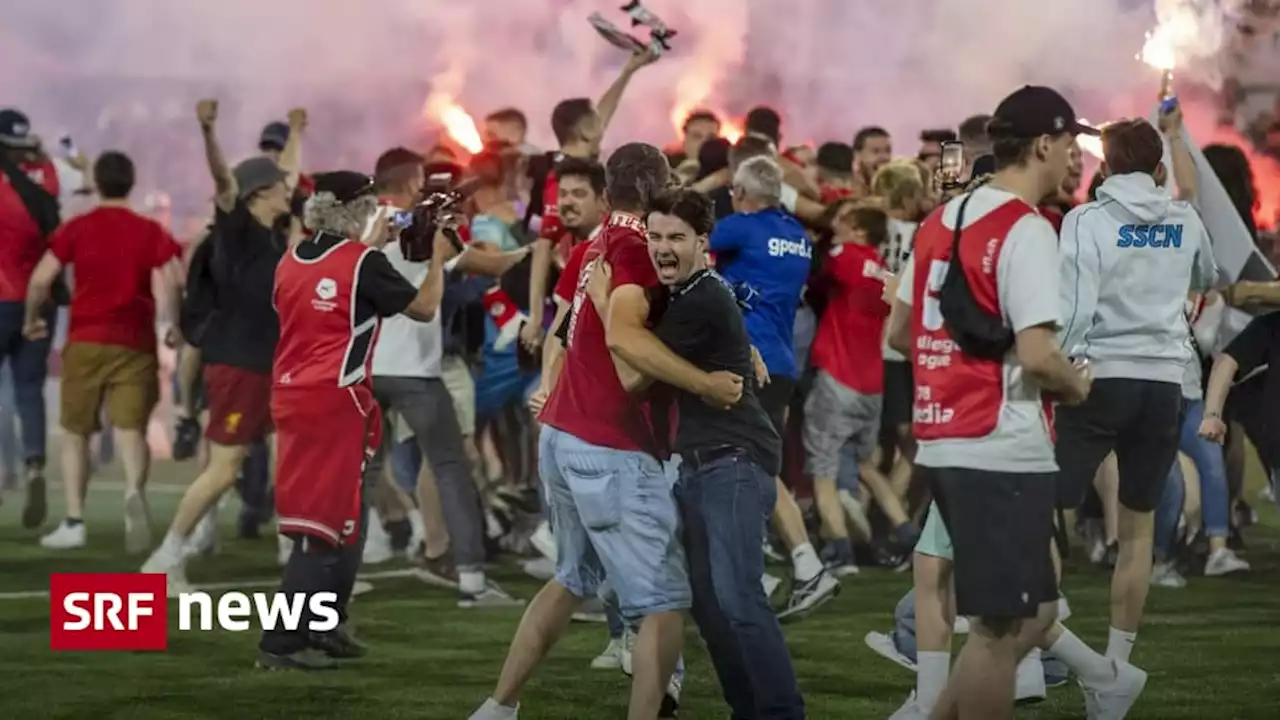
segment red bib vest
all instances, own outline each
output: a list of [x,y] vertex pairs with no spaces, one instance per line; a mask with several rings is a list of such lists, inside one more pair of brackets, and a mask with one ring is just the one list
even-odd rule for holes
[[[938,295],[950,266],[954,232],[942,222],[945,206],[925,220],[915,237],[914,265],[907,271],[912,272],[912,356],[915,386],[913,414],[913,433],[919,440],[974,439],[988,436],[996,429],[1005,400],[1004,362],[974,358],[963,353],[944,327]],[[1003,315],[997,287],[997,268],[1003,245],[1014,224],[1035,210],[1022,201],[1010,200],[964,228],[959,257],[976,304],[996,317]]]
[[376,314],[356,325],[356,300],[359,271],[364,258],[374,250],[360,243],[344,239],[314,260],[301,260],[293,249],[285,254],[276,270],[274,300],[280,323],[280,335],[274,359],[273,382],[278,387],[340,388],[364,382],[370,377],[372,351],[380,325],[380,319]]

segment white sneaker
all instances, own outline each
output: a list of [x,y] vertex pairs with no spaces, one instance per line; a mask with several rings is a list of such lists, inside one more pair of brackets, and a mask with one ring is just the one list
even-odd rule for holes
[[787,559],[777,552],[767,538],[762,541],[762,551],[763,551],[766,563],[784,563]]
[[1187,581],[1178,571],[1173,563],[1164,562],[1154,564],[1150,582],[1152,586],[1174,589],[1180,589],[1186,587]]
[[150,574],[162,574],[166,575],[167,593],[168,598],[177,598],[180,594],[194,591],[194,587],[190,584],[185,575],[184,558],[175,558],[160,551],[163,549],[157,549],[140,568],[140,572]]
[[628,676],[632,676],[632,653],[636,639],[636,633],[629,628],[624,631],[622,641],[621,662],[620,666],[624,674]]
[[766,598],[772,597],[782,582],[781,578],[765,573],[761,577],[762,585]]
[[826,571],[837,578],[850,576],[859,574],[860,570],[854,561],[850,560],[842,563],[838,561],[830,563],[825,567]]
[[280,566],[286,565],[293,550],[294,545],[294,541],[285,535],[277,535],[278,543],[277,559]]
[[537,526],[535,531],[530,538],[530,542],[536,550],[545,557],[555,562],[557,558],[555,539],[552,533],[548,522],[544,521]]
[[518,705],[514,708],[509,708],[499,705],[494,699],[487,699],[485,703],[470,716],[468,720],[518,720]]
[[141,492],[126,495],[124,505],[125,531],[125,545],[127,554],[136,554],[144,552],[150,548],[152,539],[149,511],[145,497]]
[[[890,633],[884,633],[872,631],[867,633],[864,639],[864,643],[877,654],[912,672],[917,671],[917,665],[912,659],[899,651]],[[910,701],[915,701],[913,696]]]
[[623,645],[623,640],[619,638],[617,639],[611,639],[602,653],[591,661],[590,667],[593,669],[612,670],[617,670],[622,668]]
[[525,573],[538,580],[544,582],[551,580],[555,577],[555,563],[549,559],[544,557],[532,558],[521,563],[523,569]]
[[1043,701],[1046,696],[1046,689],[1044,672],[1041,660],[1042,652],[1040,648],[1033,648],[1019,663],[1016,670],[1015,702],[1022,703],[1037,703]]
[[1128,663],[1111,660],[1116,672],[1115,680],[1103,685],[1090,685],[1080,682],[1085,698],[1087,720],[1123,720],[1142,692],[1148,677],[1146,672]]
[[366,581],[358,580],[353,584],[352,591],[352,595],[353,597],[365,594],[372,591],[374,589],[374,585]]
[[953,625],[953,634],[960,635],[966,635],[970,633],[971,625],[968,617],[962,616],[956,616]]
[[1207,560],[1204,573],[1206,577],[1215,577],[1237,572],[1246,572],[1250,570],[1249,563],[1239,558],[1231,549],[1223,547],[1213,552]]
[[369,565],[376,565],[389,561],[395,554],[391,546],[390,537],[380,519],[375,516],[370,516],[362,557],[362,564]]
[[889,720],[928,720],[928,714],[918,704],[914,689],[909,695],[906,701],[894,714],[890,716]]
[[216,516],[216,509],[211,509],[201,517],[189,538],[183,549],[184,557],[215,554],[218,549],[218,538]]
[[862,503],[847,490],[838,490],[838,496],[841,504],[860,536],[865,539],[873,538],[870,522]]
[[793,585],[786,607],[777,613],[778,621],[785,622],[801,619],[824,603],[838,595],[841,588],[840,583],[833,574],[824,570],[814,577],[802,583],[797,581]]
[[41,538],[39,543],[44,549],[63,550],[80,548],[86,546],[86,528],[83,522],[72,526],[65,520],[52,531]]

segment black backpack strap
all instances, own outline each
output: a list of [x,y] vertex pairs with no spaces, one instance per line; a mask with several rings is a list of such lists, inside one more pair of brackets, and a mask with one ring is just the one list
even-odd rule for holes
[[966,208],[973,195],[972,191],[966,195],[962,200],[959,207],[953,233],[953,240],[950,259],[952,267],[956,267],[961,273],[964,269],[958,265],[960,257],[960,245]]

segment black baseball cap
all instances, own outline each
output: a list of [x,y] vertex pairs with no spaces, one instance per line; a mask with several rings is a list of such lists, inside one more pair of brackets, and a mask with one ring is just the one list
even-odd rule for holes
[[374,178],[366,174],[354,171],[334,171],[315,175],[313,179],[315,194],[326,193],[332,194],[339,203],[347,203],[374,193],[375,189]]
[[1080,123],[1070,103],[1058,92],[1048,87],[1027,85],[1009,95],[996,108],[989,128],[993,137],[1033,138],[1043,135],[1055,135],[1066,133],[1099,136],[1100,130]]
[[270,123],[263,128],[259,142],[259,149],[264,151],[269,150],[282,151],[287,143],[291,133],[290,126],[286,123],[277,121]]
[[15,109],[0,109],[0,145],[15,148],[32,148],[37,145],[37,141],[30,131],[30,123],[28,117],[23,113]]

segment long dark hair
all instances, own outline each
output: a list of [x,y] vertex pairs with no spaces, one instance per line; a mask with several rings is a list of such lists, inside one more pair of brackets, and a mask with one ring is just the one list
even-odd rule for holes
[[1226,144],[1211,144],[1202,149],[1206,160],[1223,186],[1255,243],[1257,242],[1258,230],[1253,211],[1257,200],[1257,188],[1251,167],[1244,151],[1238,146]]

